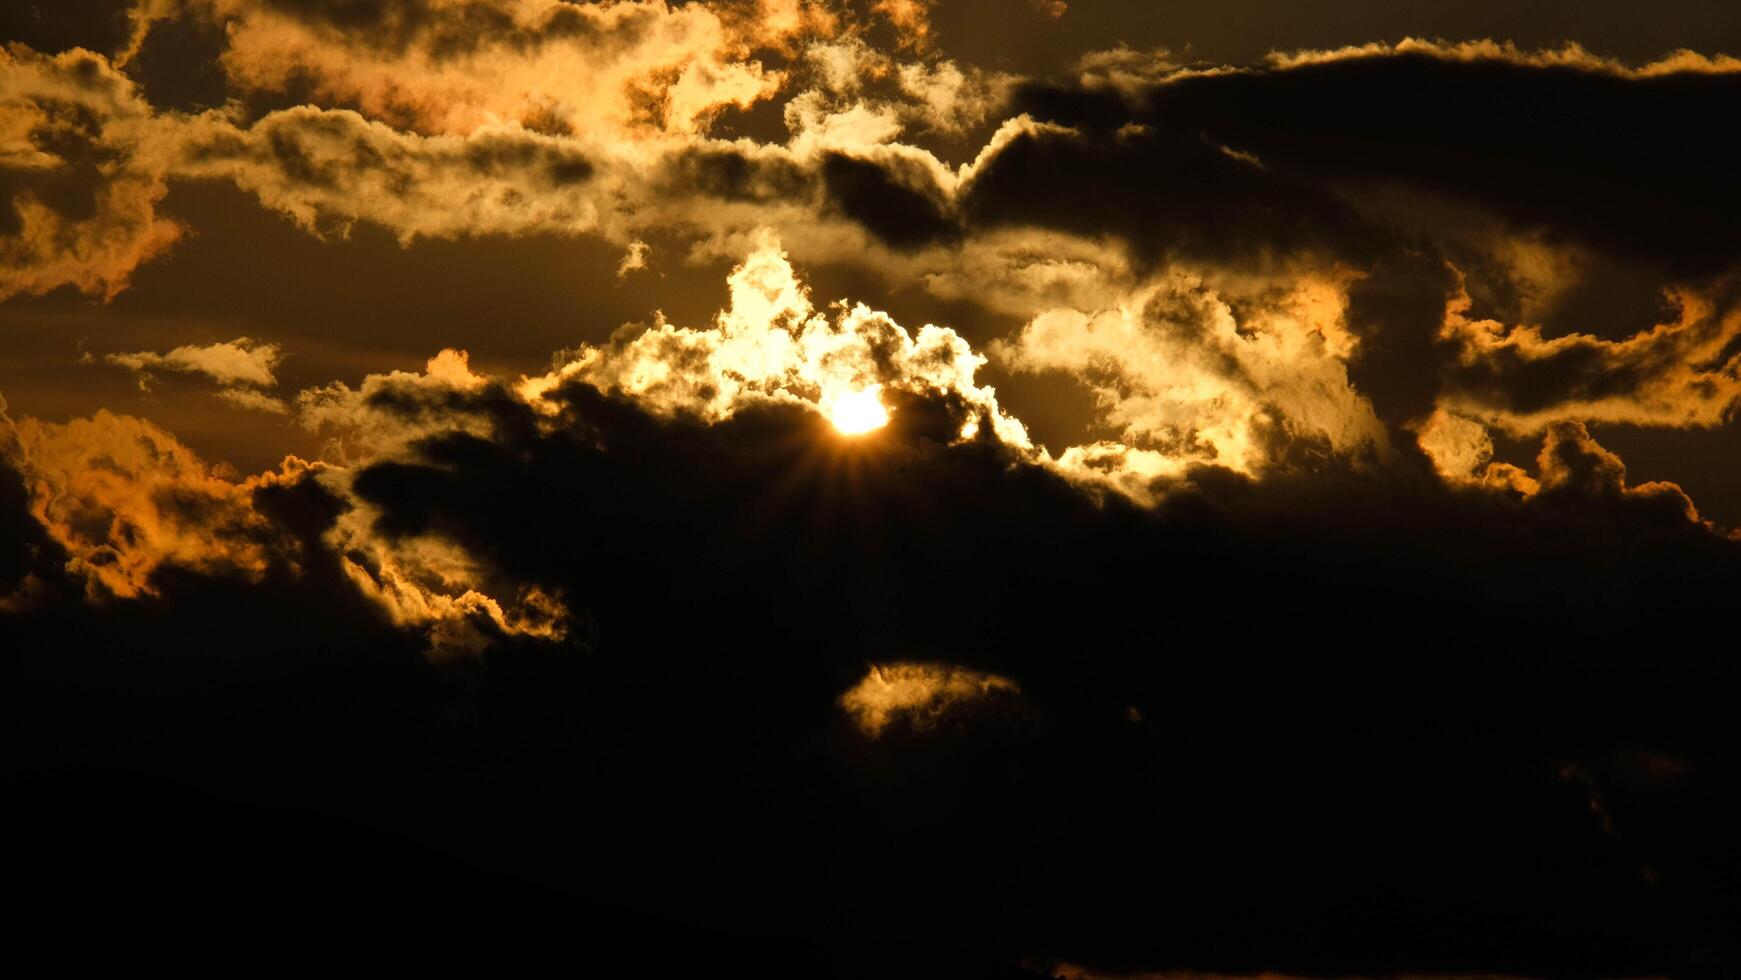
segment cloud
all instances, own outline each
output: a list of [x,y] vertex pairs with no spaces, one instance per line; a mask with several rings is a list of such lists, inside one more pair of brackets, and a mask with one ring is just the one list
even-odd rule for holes
[[[206,461],[155,422],[101,411],[65,422],[0,414],[0,699],[24,746],[65,746],[73,791],[17,794],[85,817],[194,788],[139,851],[229,868],[248,840],[305,841],[343,879],[392,852],[358,825],[424,843],[386,892],[527,894],[571,916],[576,887],[671,918],[776,938],[742,957],[664,927],[636,951],[693,946],[711,961],[776,966],[820,943],[818,976],[921,939],[1104,975],[1147,967],[1396,973],[1425,966],[1537,973],[1697,974],[1733,951],[1734,665],[1721,644],[1741,576],[1741,544],[1671,483],[1634,481],[1598,423],[1714,427],[1733,412],[1737,333],[1721,120],[1735,66],[1690,54],[1635,70],[1579,52],[1420,44],[1286,55],[1241,68],[1186,67],[1126,48],[1080,60],[1066,82],[1029,82],[939,57],[928,5],[204,0],[140,5],[130,67],[154,32],[192,16],[217,38],[229,105],[195,114],[154,107],[103,57],[8,50],[0,102],[0,169],[15,230],[0,292],[111,295],[176,233],[156,208],[173,180],[223,180],[321,237],[377,224],[402,240],[585,233],[620,247],[623,271],[730,256],[725,309],[704,319],[653,314],[529,377],[498,377],[454,347],[419,369],[355,375],[275,399],[280,350],[252,340],[110,354],[129,371],[199,375],[236,404],[289,411],[321,450],[248,478]],[[1663,315],[1568,326],[1579,290],[1617,270],[1664,289]],[[1092,425],[1062,446],[1043,446],[1015,409],[1038,380],[1088,395]],[[886,307],[818,295],[832,264],[893,282]],[[508,870],[514,885],[472,889],[429,869],[459,852]],[[907,314],[913,308],[990,311],[1003,340]],[[213,841],[210,792],[246,800],[235,849]],[[108,825],[43,859],[102,865]],[[344,815],[333,846],[308,833],[309,811]],[[144,793],[105,795],[107,770],[142,773]],[[1499,436],[1542,439],[1533,462],[1511,456]],[[1460,924],[1455,963],[1440,958],[1447,921]],[[919,976],[929,946],[887,972]]]
[[[313,553],[332,565],[334,577],[384,610],[392,622],[425,635],[434,652],[476,651],[494,636],[521,635],[561,638],[566,611],[555,597],[533,585],[515,586],[505,601],[479,591],[486,574],[469,555],[436,536],[382,536],[371,529],[377,515],[350,494],[351,469],[287,456],[278,469],[244,479],[208,464],[164,430],[144,419],[101,412],[61,424],[0,416],[0,449],[27,489],[29,513],[67,557],[62,568],[94,599],[134,599],[161,595],[164,574],[187,573],[252,582],[298,572]],[[359,394],[341,385],[304,393],[298,404],[305,425],[343,430],[354,442],[333,444],[341,459],[349,444],[378,464],[419,436],[404,424],[408,390],[463,397],[487,386],[484,380],[468,374],[463,356],[451,354],[432,360],[429,374],[370,379]],[[276,352],[263,361],[247,359],[262,350],[233,344],[163,354],[175,364],[239,376],[270,370]],[[289,523],[276,510],[278,497],[311,493],[330,503],[330,512],[315,518],[316,528]],[[253,387],[231,387],[222,396],[261,401],[280,413],[286,407]],[[428,431],[457,432],[458,418],[443,414]],[[387,384],[395,385],[397,400],[381,396]],[[364,401],[378,396],[386,405]]]
[[[491,377],[452,351],[425,366],[312,389],[297,399],[302,420],[333,440],[322,462],[245,482],[214,473],[145,422],[107,415],[59,426],[27,419],[7,429],[26,525],[73,555],[112,549],[151,591],[90,606],[38,598],[7,622],[34,712],[155,774],[208,759],[211,773],[256,773],[269,794],[449,840],[487,841],[529,881],[583,880],[626,904],[669,910],[671,881],[725,926],[792,920],[818,908],[895,938],[946,920],[958,944],[1051,962],[1086,948],[1109,964],[1246,963],[1256,922],[1271,961],[1308,975],[1355,950],[1386,972],[1417,966],[1450,915],[1481,911],[1464,954],[1485,970],[1592,964],[1672,974],[1716,928],[1668,931],[1636,910],[1660,895],[1693,903],[1728,873],[1726,837],[1676,819],[1638,822],[1625,794],[1603,784],[1603,800],[1665,884],[1648,887],[1559,772],[1622,747],[1684,759],[1690,773],[1724,772],[1731,666],[1708,645],[1741,575],[1741,544],[1692,519],[1671,492],[1635,486],[1582,428],[1556,426],[1525,494],[1418,478],[1330,454],[1248,475],[1197,461],[1142,503],[1091,487],[992,429],[965,436],[978,365],[966,343],[845,304],[819,310],[781,249],[767,241],[732,272],[729,308],[703,327],[636,330],[532,381]],[[851,439],[829,426],[808,373],[884,384],[888,425]],[[115,660],[194,692],[165,710],[116,680],[118,705],[35,696],[79,677],[117,678]],[[1184,284],[1129,327],[1133,347],[1168,334],[1158,311],[1208,294]],[[1343,911],[1387,893],[1385,930]],[[121,755],[156,718],[161,754]],[[1271,344],[1272,323],[1216,342]],[[132,515],[83,523],[74,505]],[[188,722],[209,714],[245,720],[244,729]],[[7,585],[29,564],[4,556]],[[74,578],[107,574],[92,556]]]
[[642,270],[648,268],[648,257],[651,252],[651,247],[644,241],[637,240],[630,242],[617,268],[616,276],[620,280],[626,278],[629,273]]
[[[1042,474],[1091,509],[1128,499],[1162,513],[1229,493],[1229,480],[1282,487],[1319,481],[1385,484],[1384,429],[1349,383],[1336,351],[1354,342],[1340,327],[1341,295],[1334,282],[1270,298],[1267,308],[1239,299],[1246,321],[1201,281],[1177,276],[1150,286],[1129,308],[1092,315],[1060,310],[1033,321],[1002,356],[1022,367],[1099,377],[1103,412],[1125,437],[1067,448],[1055,456],[1031,443],[1024,428],[974,376],[985,360],[954,332],[930,324],[912,333],[879,312],[843,302],[819,312],[779,244],[767,238],[730,276],[731,304],[705,329],[658,323],[626,328],[606,346],[576,348],[550,373],[509,382],[475,372],[463,352],[443,351],[421,373],[395,372],[303,391],[296,400],[301,424],[326,436],[330,465],[312,477],[347,505],[321,535],[352,582],[401,624],[431,631],[439,648],[475,650],[492,636],[562,637],[581,614],[566,597],[589,594],[589,584],[522,550],[538,538],[533,528],[479,530],[472,509],[492,510],[487,494],[516,495],[514,474],[551,452],[571,465],[612,472],[628,441],[669,442],[712,455],[711,441],[767,439],[767,428],[803,428],[787,412],[827,425],[846,396],[878,398],[888,423],[857,451],[843,435],[791,434],[796,450],[820,440],[838,447],[796,469],[797,478],[835,453],[906,454],[914,441],[943,456],[979,453],[992,469]],[[1581,501],[1580,507],[1618,506],[1653,527],[1682,523],[1687,534],[1708,534],[1685,495],[1668,483],[1626,487],[1623,466],[1574,422],[1552,426],[1534,476],[1489,462],[1492,444],[1480,423],[1442,412],[1421,434],[1421,443],[1450,483],[1489,498],[1477,512],[1521,499]],[[478,465],[507,467],[485,487],[443,486]],[[658,462],[639,481],[679,468],[739,467],[734,457],[707,463]],[[528,516],[553,506],[543,500],[526,504]],[[569,481],[546,475],[535,479],[555,487]]]
[[104,355],[105,362],[123,367],[138,375],[140,387],[148,390],[154,379],[152,372],[163,371],[201,375],[215,382],[220,387],[217,396],[241,408],[282,415],[289,410],[283,402],[262,390],[277,386],[275,370],[282,357],[279,345],[263,343],[245,337],[208,345],[184,345],[163,353],[145,351]]
[[840,696],[840,705],[867,736],[876,737],[897,722],[908,726],[919,733],[984,710],[987,705],[1020,697],[1019,687],[1006,678],[944,665],[899,663],[873,666],[862,680]]
[[1016,98],[1016,107],[1026,112],[977,159],[959,194],[962,211],[973,227],[1032,226],[1121,240],[1139,260],[1153,268],[1172,258],[1258,264],[1325,252],[1358,260],[1372,254],[1374,235],[1346,203],[1305,181],[1266,169],[1191,131],[1147,123],[1114,96],[1028,88]]
[[327,437],[327,453],[348,465],[325,474],[324,485],[348,506],[325,531],[324,543],[338,555],[339,568],[351,584],[388,612],[392,622],[426,632],[433,652],[445,655],[479,651],[493,636],[520,635],[561,639],[569,612],[554,592],[533,582],[506,582],[450,537],[416,528],[389,531],[381,511],[356,494],[355,484],[363,467],[417,456],[417,446],[429,439],[463,434],[482,437],[492,434],[513,400],[502,384],[472,372],[466,354],[448,349],[429,361],[424,373],[401,372],[367,376],[355,390],[342,382],[302,391],[296,401],[300,424]]
[[[1344,283],[1348,343],[1335,354],[1386,426],[1421,426],[1438,410],[1530,436],[1565,418],[1671,427],[1713,426],[1726,418],[1733,401],[1731,270],[1741,252],[1712,222],[1734,185],[1717,177],[1719,150],[1666,156],[1649,150],[1658,131],[1697,131],[1740,78],[1732,61],[1684,55],[1631,69],[1575,49],[1530,53],[1495,44],[1409,44],[1287,56],[1247,69],[1184,70],[1129,52],[1085,64],[1074,84],[1028,84],[1014,102],[1032,121],[995,152],[987,151],[963,184],[964,211],[982,223],[1008,222],[1117,236],[1140,260],[1307,282],[1328,279]],[[1600,276],[1655,276],[1672,320],[1633,311],[1590,323],[1591,301],[1572,302]],[[1428,112],[1408,103],[1424,91],[1447,93]],[[1531,107],[1545,101],[1560,107],[1543,125]],[[1188,177],[1164,178],[1194,158]],[[1103,405],[1123,394],[1102,388]],[[1077,201],[1071,187],[1094,188]]]
[[933,30],[929,18],[932,0],[872,0],[871,10],[885,17],[896,30],[902,44],[922,49],[931,43]]
[[29,512],[67,554],[66,571],[81,580],[92,598],[131,598],[157,594],[156,574],[166,565],[203,573],[259,579],[275,561],[289,560],[275,531],[251,506],[254,488],[293,477],[305,464],[289,460],[284,471],[236,483],[202,461],[167,432],[145,420],[100,411],[91,418],[54,423],[0,416],[6,462],[21,474],[29,494]]
[[66,285],[108,299],[125,288],[135,267],[167,250],[182,234],[181,226],[156,214],[156,205],[167,192],[163,171],[141,148],[153,123],[150,109],[132,83],[100,56],[78,48],[51,57],[14,44],[0,50],[0,301],[19,295],[39,295]]
[[1514,432],[1536,432],[1560,417],[1670,427],[1712,427],[1727,420],[1741,391],[1741,306],[1734,305],[1732,288],[1706,292],[1685,288],[1672,291],[1675,319],[1645,327],[1616,341],[1578,332],[1548,338],[1539,326],[1471,319],[1467,293],[1452,298],[1440,336],[1449,350],[1446,391],[1440,400],[1450,409]]
[[1589,499],[1619,498],[1661,509],[1664,521],[1682,520],[1698,522],[1698,513],[1689,497],[1675,484],[1659,480],[1631,487],[1626,483],[1626,467],[1618,456],[1600,446],[1581,422],[1569,421],[1555,424],[1548,429],[1538,460],[1541,493],[1573,495]]
[[288,414],[289,408],[282,400],[255,389],[245,388],[223,388],[216,392],[217,397],[241,409],[269,414]]
[[277,383],[274,371],[282,356],[279,345],[259,342],[245,337],[203,346],[184,345],[162,354],[148,351],[105,355],[106,361],[143,375],[155,370],[200,374],[226,387],[274,387]]
[[1535,53],[1490,43],[1453,46],[1408,41],[1404,45],[1277,57],[1270,65],[1237,71],[1183,72],[1145,91],[1136,119],[1190,132],[1256,157],[1271,172],[1334,187],[1356,201],[1395,186],[1490,210],[1518,230],[1543,229],[1663,270],[1673,276],[1702,276],[1723,270],[1741,254],[1741,238],[1716,216],[1733,208],[1736,189],[1725,177],[1723,141],[1697,141],[1685,153],[1660,153],[1662,135],[1702,132],[1741,88],[1741,62],[1686,53],[1634,70],[1572,48]]
[[778,242],[768,235],[729,277],[731,304],[708,329],[683,328],[663,321],[622,330],[605,347],[580,347],[557,371],[522,381],[517,391],[532,403],[567,383],[581,380],[605,392],[627,396],[661,414],[684,413],[715,421],[728,418],[746,406],[765,401],[807,405],[826,414],[835,401],[871,389],[920,395],[940,393],[958,400],[965,423],[1021,448],[1029,445],[1024,427],[999,407],[993,390],[975,383],[974,375],[985,362],[954,330],[927,324],[914,333],[866,306],[839,304],[829,316],[816,309]]
[[1213,464],[1252,474],[1284,461],[1302,443],[1321,442],[1327,451],[1346,454],[1381,453],[1387,446],[1386,433],[1367,402],[1350,384],[1345,360],[1357,341],[1346,328],[1344,285],[1333,280],[1297,279],[1263,298],[1225,297],[1200,277],[1178,270],[1152,280],[1110,309],[1087,311],[1058,308],[1037,315],[1001,349],[1002,359],[1018,370],[1063,373],[1094,391],[1101,422],[1119,431],[1127,444],[1153,452],[1171,475],[1180,476],[1192,465]]
[[641,130],[693,132],[725,106],[747,106],[772,94],[781,79],[746,54],[757,48],[777,47],[806,32],[828,29],[830,19],[818,4],[764,4],[775,16],[757,16],[756,4],[688,4],[673,6],[657,1],[584,6],[552,0],[480,0],[468,3],[281,4],[259,0],[202,0],[193,4],[149,3],[141,5],[139,32],[184,10],[223,26],[228,40],[219,62],[234,90],[276,92],[302,86],[324,104],[354,107],[366,115],[419,133],[464,135],[492,122],[525,122],[564,133],[618,133]]
[[228,179],[311,232],[344,235],[357,221],[370,221],[390,229],[402,239],[541,231],[571,234],[596,228],[600,222],[594,162],[579,143],[514,127],[482,127],[465,136],[425,136],[401,131],[346,110],[323,110],[305,106],[273,113],[244,130],[213,113],[188,121],[176,173],[183,177]]

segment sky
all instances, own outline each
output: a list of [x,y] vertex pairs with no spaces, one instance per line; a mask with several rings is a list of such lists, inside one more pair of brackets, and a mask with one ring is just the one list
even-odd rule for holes
[[224,959],[359,944],[407,964],[565,961],[602,975],[998,977],[1722,975],[1741,968],[1741,791],[1733,603],[1741,582],[1741,184],[1735,177],[1741,10],[1722,2],[1102,2],[1098,0],[17,0],[0,11],[0,693],[7,787],[43,938],[104,930]]

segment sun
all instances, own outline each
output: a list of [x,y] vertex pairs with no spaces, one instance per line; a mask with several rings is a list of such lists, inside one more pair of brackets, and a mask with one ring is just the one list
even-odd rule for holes
[[845,391],[823,399],[820,406],[822,412],[842,435],[860,435],[882,427],[888,423],[889,417],[887,410],[880,400],[881,385],[872,385],[861,389]]

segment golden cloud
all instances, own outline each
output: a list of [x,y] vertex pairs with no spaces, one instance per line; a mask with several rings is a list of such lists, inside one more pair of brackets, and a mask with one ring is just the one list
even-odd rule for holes
[[11,191],[10,202],[0,202],[0,301],[16,295],[38,295],[65,285],[108,299],[125,288],[135,267],[168,249],[182,233],[179,225],[156,214],[156,205],[167,192],[163,169],[139,151],[154,123],[152,111],[131,82],[100,56],[77,48],[51,57],[16,45],[0,48],[0,186]]
[[1010,701],[1020,697],[1020,686],[1007,678],[947,664],[894,663],[872,666],[863,679],[839,697],[840,706],[866,736],[878,737],[899,721],[920,732],[934,729],[984,705]]
[[207,573],[257,578],[282,554],[272,528],[251,506],[252,491],[260,482],[280,479],[306,464],[287,459],[287,471],[237,483],[207,464],[167,432],[146,420],[100,411],[90,418],[54,424],[27,417],[15,422],[0,412],[0,450],[25,479],[32,515],[70,555],[66,571],[83,579],[92,598],[133,598],[156,594],[153,575],[166,564]]

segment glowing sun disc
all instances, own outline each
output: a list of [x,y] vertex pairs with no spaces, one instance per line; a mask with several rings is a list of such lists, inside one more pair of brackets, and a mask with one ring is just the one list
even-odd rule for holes
[[823,405],[823,413],[842,435],[858,435],[883,427],[889,420],[889,414],[879,398],[880,386],[874,385],[857,391],[840,394]]

